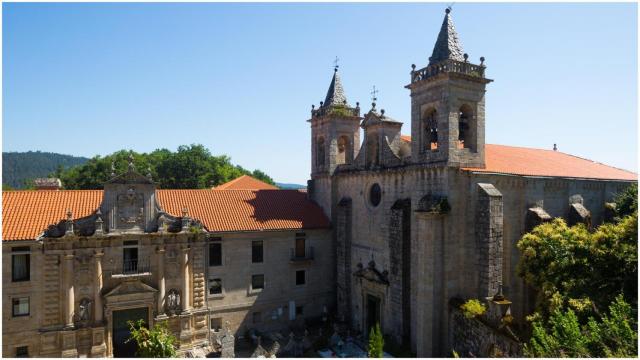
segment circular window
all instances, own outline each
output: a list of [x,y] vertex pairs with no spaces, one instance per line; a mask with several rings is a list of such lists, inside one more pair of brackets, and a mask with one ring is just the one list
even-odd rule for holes
[[381,190],[380,185],[376,183],[371,186],[371,187],[369,191],[369,200],[370,202],[374,207],[379,205],[381,200]]

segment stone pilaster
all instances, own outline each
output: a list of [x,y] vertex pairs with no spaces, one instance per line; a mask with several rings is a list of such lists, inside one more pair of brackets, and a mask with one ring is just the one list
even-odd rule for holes
[[73,263],[75,257],[73,253],[68,253],[64,255],[64,266],[63,270],[64,290],[65,295],[64,316],[64,321],[65,327],[73,327],[74,325],[73,317],[74,313],[75,302],[73,278]]
[[189,311],[191,307],[190,284],[189,258],[190,249],[189,246],[182,249],[181,262],[180,261],[182,275],[181,279],[182,295],[182,311]]
[[96,324],[101,324],[103,320],[103,307],[101,293],[103,285],[102,263],[102,259],[104,255],[104,251],[100,250],[95,252],[95,272],[94,295],[94,319]]
[[160,315],[164,314],[165,304],[164,302],[165,298],[165,278],[164,269],[165,253],[166,251],[164,246],[159,246],[156,253],[157,257],[157,277],[158,289],[157,310],[157,314]]

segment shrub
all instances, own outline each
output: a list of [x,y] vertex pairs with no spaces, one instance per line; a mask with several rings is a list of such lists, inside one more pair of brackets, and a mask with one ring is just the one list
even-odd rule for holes
[[380,326],[378,323],[376,326],[370,330],[369,338],[368,353],[369,358],[382,358],[383,356],[384,339],[381,333]]
[[135,341],[137,345],[136,356],[146,358],[164,358],[177,357],[176,348],[176,338],[169,332],[167,322],[159,322],[154,325],[152,329],[149,329],[144,326],[143,320],[139,320],[134,323],[133,321],[127,321],[130,327],[131,335],[125,342]]
[[486,308],[484,304],[482,304],[479,300],[475,299],[471,299],[466,302],[459,307],[463,312],[464,316],[467,318],[474,318],[482,315],[486,312]]

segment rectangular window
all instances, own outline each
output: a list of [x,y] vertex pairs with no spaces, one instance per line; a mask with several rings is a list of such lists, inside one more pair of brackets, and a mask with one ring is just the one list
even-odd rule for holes
[[299,270],[297,271],[296,272],[296,285],[304,285],[306,282],[306,271],[304,270]]
[[303,314],[303,306],[299,305],[301,306],[296,306],[296,316],[302,316]]
[[251,285],[253,290],[262,289],[264,288],[264,276],[263,274],[259,274],[257,275],[252,275],[252,280]]
[[261,312],[253,312],[253,324],[260,323],[262,319],[261,318]]
[[252,263],[262,263],[263,261],[263,241],[253,241],[252,244]]
[[215,295],[222,294],[222,280],[219,278],[214,278],[216,279],[211,279],[209,282],[209,295]]
[[13,311],[12,313],[14,317],[24,316],[28,316],[30,312],[29,305],[29,298],[27,297],[23,297],[19,298],[16,298],[12,299]]
[[29,281],[30,279],[30,247],[13,247],[12,250],[12,282]]
[[221,242],[214,242],[209,245],[209,266],[221,266],[222,264],[222,249]]
[[218,317],[220,318],[211,318],[210,321],[210,326],[212,331],[217,332],[221,330],[222,324],[222,318]]
[[28,346],[20,346],[16,348],[16,357],[18,358],[22,358],[29,357],[28,350]]
[[123,273],[128,274],[137,273],[138,269],[138,241],[124,241],[123,246]]
[[304,235],[301,237],[296,237],[295,248],[295,256],[298,258],[304,258],[306,254],[305,249],[305,239]]

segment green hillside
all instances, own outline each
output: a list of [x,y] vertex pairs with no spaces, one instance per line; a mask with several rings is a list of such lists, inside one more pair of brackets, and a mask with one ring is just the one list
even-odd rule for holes
[[2,157],[2,184],[16,189],[25,188],[26,182],[41,177],[46,177],[55,171],[60,166],[67,168],[86,163],[90,159],[86,158],[47,152],[33,151],[27,152],[3,152]]

